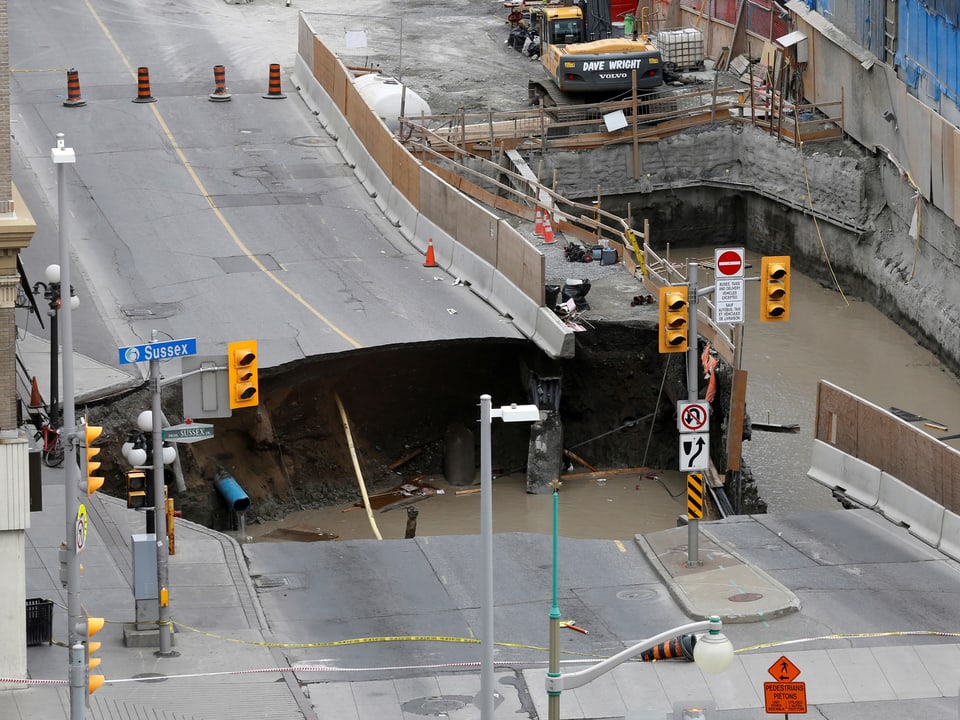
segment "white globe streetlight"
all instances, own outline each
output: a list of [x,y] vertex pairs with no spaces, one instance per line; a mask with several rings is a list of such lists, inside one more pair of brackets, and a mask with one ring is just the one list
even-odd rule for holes
[[718,674],[728,669],[734,658],[734,650],[731,642],[721,631],[722,624],[719,616],[713,616],[709,619],[710,628],[706,634],[698,638],[694,648],[694,661],[703,672],[710,674]]

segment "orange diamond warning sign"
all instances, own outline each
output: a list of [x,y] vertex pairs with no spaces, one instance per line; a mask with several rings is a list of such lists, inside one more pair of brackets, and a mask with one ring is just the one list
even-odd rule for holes
[[769,674],[777,681],[783,683],[788,683],[792,682],[798,677],[801,672],[786,656],[781,656],[768,670]]

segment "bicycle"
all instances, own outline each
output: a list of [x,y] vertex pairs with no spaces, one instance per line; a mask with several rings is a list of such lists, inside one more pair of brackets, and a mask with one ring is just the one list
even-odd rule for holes
[[44,416],[40,427],[33,438],[38,441],[42,440],[41,457],[43,463],[49,467],[55,468],[62,465],[64,458],[64,448],[62,443],[60,429],[51,423],[48,417]]

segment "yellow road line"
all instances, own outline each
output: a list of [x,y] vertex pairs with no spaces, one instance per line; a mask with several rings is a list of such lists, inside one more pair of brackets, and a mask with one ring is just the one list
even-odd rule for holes
[[[274,272],[269,269],[251,252],[219,209],[178,144],[155,104],[150,106],[158,122],[180,161],[185,168],[198,189],[234,243],[247,258],[265,275],[313,315],[354,348],[362,348],[363,346],[329,320],[298,293],[280,279]],[[137,77],[135,71],[110,32],[88,0],[84,3],[111,44],[133,78]]]

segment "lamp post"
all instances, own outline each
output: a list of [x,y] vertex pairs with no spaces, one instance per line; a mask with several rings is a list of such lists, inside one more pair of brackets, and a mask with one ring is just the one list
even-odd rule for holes
[[485,394],[480,397],[481,419],[481,441],[480,445],[482,566],[483,584],[481,622],[481,720],[494,720],[495,705],[493,648],[494,644],[493,621],[494,594],[493,589],[493,530],[491,432],[492,418],[498,417],[504,422],[534,422],[540,420],[540,411],[536,405],[511,405],[493,409],[491,395]]
[[[559,720],[559,697],[562,690],[581,687],[613,669],[620,664],[680,635],[697,632],[706,631],[705,635],[700,636],[694,647],[694,660],[703,672],[710,674],[717,674],[727,669],[732,662],[734,655],[733,646],[722,632],[722,620],[717,616],[713,616],[708,620],[695,622],[676,627],[644,640],[608,658],[580,671],[564,674],[560,672],[548,673],[546,679],[546,688],[551,701],[555,698],[556,702],[549,705],[548,720]],[[554,650],[551,646],[551,655]]]
[[732,645],[722,632],[722,620],[716,615],[707,620],[686,624],[647,639],[613,656],[582,670],[565,674],[560,670],[559,655],[559,639],[560,613],[558,605],[557,569],[558,563],[558,496],[561,483],[557,479],[553,484],[553,532],[552,605],[549,616],[550,621],[549,644],[549,663],[545,681],[548,698],[548,720],[560,720],[560,695],[562,690],[579,688],[606,673],[625,661],[655,647],[663,642],[688,633],[707,631],[694,645],[694,660],[701,670],[709,674],[717,674],[727,669],[732,662],[734,654]]
[[[45,276],[46,282],[35,282],[33,289],[34,296],[40,294],[42,288],[43,296],[48,302],[48,315],[51,319],[50,368],[49,421],[53,427],[60,427],[58,376],[59,372],[58,349],[58,315],[62,305],[61,296],[61,269],[59,264],[51,264],[45,268]],[[75,294],[72,285],[70,291],[70,309],[74,311],[79,305],[79,299]]]

